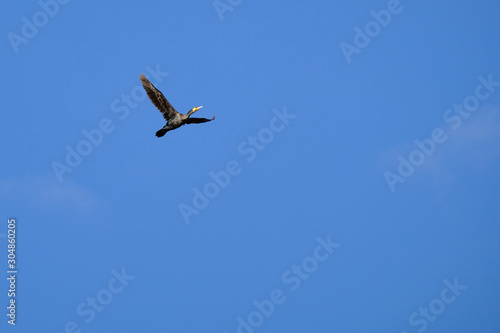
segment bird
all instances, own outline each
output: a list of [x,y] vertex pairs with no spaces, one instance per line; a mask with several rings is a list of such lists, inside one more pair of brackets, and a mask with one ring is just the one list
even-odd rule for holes
[[202,106],[194,107],[186,114],[182,114],[176,111],[175,109],[158,89],[148,80],[144,74],[139,75],[142,85],[151,101],[162,114],[167,123],[164,127],[156,132],[156,136],[159,138],[164,136],[168,131],[176,129],[186,124],[203,123],[211,121],[215,119],[215,115],[211,119],[190,117],[195,112],[202,108]]

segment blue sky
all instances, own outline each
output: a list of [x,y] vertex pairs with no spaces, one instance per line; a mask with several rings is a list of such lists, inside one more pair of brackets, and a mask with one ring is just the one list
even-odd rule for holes
[[[266,1],[116,2],[97,3],[45,0],[5,4],[2,12],[3,106],[0,135],[3,149],[0,178],[1,220],[2,332],[309,332],[498,332],[500,297],[500,208],[500,87],[499,4],[493,1],[462,1],[451,4],[422,1]],[[185,126],[156,139],[155,134],[164,124],[164,119],[145,96],[138,77],[143,72],[181,113],[203,104],[197,117],[217,117],[210,123]],[[7,323],[7,219],[16,218],[17,245],[16,328]]]

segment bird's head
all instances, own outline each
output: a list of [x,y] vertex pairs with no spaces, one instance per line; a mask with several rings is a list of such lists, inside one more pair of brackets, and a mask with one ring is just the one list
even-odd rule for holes
[[192,114],[202,108],[204,106],[200,106],[198,107],[194,107],[188,112],[188,116]]

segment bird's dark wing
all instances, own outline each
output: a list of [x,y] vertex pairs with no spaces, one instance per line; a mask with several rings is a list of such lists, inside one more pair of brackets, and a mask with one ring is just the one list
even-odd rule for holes
[[196,123],[202,123],[211,121],[215,119],[215,115],[212,119],[201,118],[197,118],[191,117],[187,119],[186,119],[185,123],[187,124]]
[[160,91],[146,78],[144,74],[140,74],[140,79],[145,90],[148,96],[151,101],[160,111],[163,115],[164,119],[168,121],[170,119],[174,117],[177,113],[177,112]]

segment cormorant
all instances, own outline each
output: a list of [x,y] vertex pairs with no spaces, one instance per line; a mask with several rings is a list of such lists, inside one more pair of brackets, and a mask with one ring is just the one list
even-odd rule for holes
[[160,137],[164,136],[166,132],[177,128],[185,124],[202,123],[210,121],[215,119],[215,115],[212,119],[200,118],[189,118],[192,114],[202,108],[202,106],[194,107],[185,115],[177,112],[160,91],[146,78],[144,74],[140,74],[140,79],[144,88],[145,89],[150,100],[159,109],[167,123],[163,128],[156,132],[156,136]]

